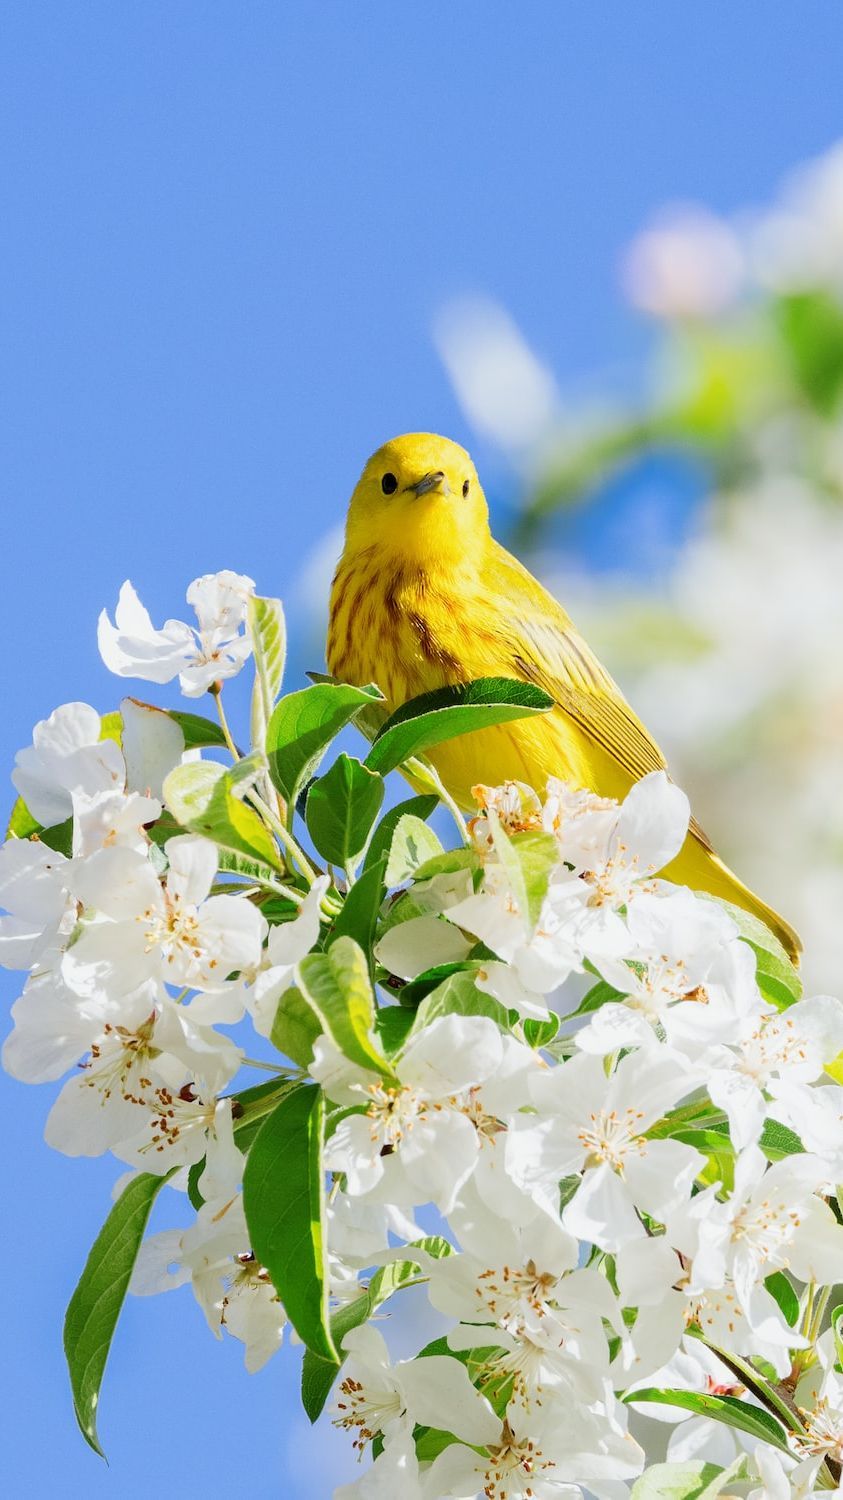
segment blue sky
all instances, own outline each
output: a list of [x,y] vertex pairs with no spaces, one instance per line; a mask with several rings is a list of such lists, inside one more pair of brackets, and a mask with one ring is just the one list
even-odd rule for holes
[[[743,0],[743,4],[506,3],[502,0],[265,3],[6,0],[0,66],[2,381],[0,429],[5,622],[3,764],[57,702],[81,697],[106,710],[120,694],[95,654],[95,615],[130,574],[156,619],[179,614],[188,580],[224,566],[251,573],[263,592],[291,594],[307,557],[340,515],[366,454],[393,432],[427,427],[471,440],[431,344],[431,321],[445,298],[476,290],[501,299],[570,389],[600,371],[629,380],[648,333],[624,308],[616,277],[620,250],[645,217],[665,200],[698,198],[723,211],[767,197],[787,167],[831,144],[839,132],[839,10],[825,0]],[[6,1268],[2,1405],[12,1437],[4,1447],[9,1493],[141,1499],[165,1484],[168,1492],[322,1498],[342,1474],[353,1474],[345,1442],[327,1429],[316,1449],[318,1474],[308,1470],[307,1423],[294,1409],[296,1358],[283,1356],[250,1381],[233,1340],[215,1347],[188,1292],[129,1306],[108,1373],[101,1422],[112,1468],[90,1454],[75,1431],[60,1350],[62,1311],[107,1205],[114,1163],[68,1161],[48,1151],[40,1138],[50,1093],[4,1080]],[[15,975],[2,975],[3,997],[15,998]]]

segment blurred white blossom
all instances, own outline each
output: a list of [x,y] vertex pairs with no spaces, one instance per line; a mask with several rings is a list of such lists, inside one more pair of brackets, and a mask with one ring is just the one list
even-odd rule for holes
[[626,254],[623,267],[624,285],[631,302],[643,311],[660,318],[689,319],[711,317],[732,304],[741,289],[744,276],[744,256],[739,239],[727,223],[697,205],[677,205],[661,213],[656,220],[636,237]]

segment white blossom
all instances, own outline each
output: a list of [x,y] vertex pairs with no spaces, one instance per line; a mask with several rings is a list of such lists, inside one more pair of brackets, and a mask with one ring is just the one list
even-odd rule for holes
[[192,1024],[186,1012],[149,981],[133,996],[133,1019],[125,1009],[122,1021],[101,1023],[90,1045],[90,1056],[62,1088],[48,1116],[45,1132],[47,1142],[67,1155],[98,1155],[110,1149],[121,1159],[154,1172],[165,1172],[173,1165],[191,1163],[205,1154],[205,1135],[214,1117],[214,1097],[238,1070],[241,1052],[230,1039]]
[[578,1495],[580,1482],[599,1493],[603,1483],[634,1478],[643,1469],[644,1453],[626,1428],[626,1411],[614,1399],[607,1382],[600,1401],[578,1402],[575,1409],[565,1400],[551,1400],[527,1419],[523,1413],[509,1413],[500,1425],[495,1439],[480,1453],[461,1444],[450,1445],[434,1461],[424,1479],[425,1497],[454,1497],[464,1500],[480,1491],[496,1500],[549,1500]]
[[625,1056],[608,1079],[599,1059],[582,1054],[559,1069],[535,1077],[530,1088],[538,1116],[519,1119],[509,1133],[506,1150],[507,1167],[517,1184],[553,1217],[559,1213],[558,1184],[562,1178],[582,1172],[580,1183],[562,1215],[563,1223],[576,1235],[611,1251],[644,1233],[639,1210],[659,1220],[686,1199],[704,1160],[693,1147],[672,1139],[648,1139],[647,1132],[658,1119],[696,1086],[681,1057],[663,1047],[654,1053],[643,1051]]
[[187,589],[187,601],[194,607],[198,621],[196,628],[177,620],[169,620],[157,631],[129,580],[122,585],[113,625],[105,610],[99,615],[98,638],[100,653],[108,669],[121,677],[136,677],[163,684],[178,676],[182,692],[189,697],[199,697],[216,682],[235,676],[251,653],[251,640],[243,630],[248,597],[254,590],[254,581],[245,576],[226,571],[197,578]]
[[346,1175],[348,1191],[355,1195],[376,1192],[380,1198],[403,1204],[435,1203],[446,1213],[462,1186],[476,1169],[483,1149],[493,1149],[494,1137],[506,1128],[499,1117],[513,1112],[527,1096],[524,1074],[538,1064],[528,1049],[515,1046],[508,1071],[501,1070],[505,1043],[495,1023],[488,1018],[447,1015],[436,1020],[409,1041],[394,1064],[399,1082],[395,1087],[343,1060],[325,1036],[316,1043],[311,1075],[322,1082],[335,1102],[361,1106],[361,1113],[350,1113],[338,1126],[326,1147],[326,1165]]
[[125,767],[119,745],[111,738],[101,738],[102,728],[100,717],[89,704],[66,703],[34,727],[32,745],[19,751],[16,755],[12,781],[32,814],[43,826],[50,827],[65,821],[73,812],[72,793],[94,794],[122,788],[125,782]]
[[256,907],[241,897],[226,894],[208,895],[217,870],[217,846],[201,836],[177,835],[164,845],[169,868],[163,885],[147,857],[128,847],[105,847],[80,864],[73,877],[73,891],[92,913],[62,961],[65,980],[83,996],[106,990],[133,989],[149,976],[178,986],[217,988],[232,972],[259,965],[265,923]]
[[354,1433],[354,1444],[362,1450],[376,1437],[392,1437],[416,1422],[454,1432],[469,1442],[483,1444],[495,1435],[498,1425],[490,1406],[471,1383],[464,1366],[450,1355],[437,1355],[391,1364],[384,1337],[370,1324],[353,1329],[345,1336],[343,1347],[349,1358],[345,1365],[333,1411],[336,1424]]
[[13,839],[0,846],[0,907],[5,908],[7,915],[0,917],[0,964],[9,969],[29,969],[63,946],[65,938],[75,922],[77,906],[68,893],[69,866],[66,857],[37,841]]
[[668,1228],[678,1248],[693,1261],[690,1292],[722,1287],[730,1277],[744,1314],[753,1326],[758,1318],[754,1296],[760,1281],[776,1269],[788,1268],[803,1282],[833,1283],[843,1252],[843,1227],[817,1192],[826,1175],[822,1159],[808,1155],[792,1155],[768,1167],[760,1148],[751,1144],[736,1159],[733,1191],[721,1200],[711,1187],[674,1211]]
[[197,1184],[204,1200],[194,1224],[186,1230],[167,1230],[146,1240],[133,1272],[130,1290],[136,1295],[149,1295],[191,1282],[196,1297],[216,1338],[223,1338],[223,1328],[245,1345],[245,1366],[250,1374],[260,1370],[282,1344],[287,1318],[271,1280],[252,1254],[239,1191],[244,1160],[233,1139],[231,1105],[226,1099],[217,1105],[205,1144],[206,1163]]

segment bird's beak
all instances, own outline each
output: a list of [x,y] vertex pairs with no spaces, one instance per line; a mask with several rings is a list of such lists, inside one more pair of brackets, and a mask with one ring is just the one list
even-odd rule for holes
[[444,471],[433,471],[426,473],[415,485],[409,486],[418,497],[438,489],[445,494],[449,493],[449,486]]

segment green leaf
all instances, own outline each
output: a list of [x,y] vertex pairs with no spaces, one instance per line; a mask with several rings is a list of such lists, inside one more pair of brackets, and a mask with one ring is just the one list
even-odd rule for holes
[[[253,647],[256,672],[256,682],[264,733],[282,685],[286,659],[286,628],[283,607],[280,599],[257,596],[250,596],[247,608],[247,621]],[[263,738],[252,742],[257,747],[263,744]]]
[[294,804],[302,787],[314,773],[329,744],[363,706],[383,701],[379,692],[375,687],[360,688],[345,684],[319,683],[283,697],[272,713],[267,730],[266,747],[271,777],[276,788],[289,803]]
[[243,1182],[243,1202],[252,1250],[262,1266],[267,1270],[291,1323],[306,1346],[329,1360],[337,1358],[329,1327],[325,1192],[322,1156],[324,1133],[324,1100],[320,1089],[304,1084],[287,1094],[263,1123],[247,1158]]
[[799,386],[814,408],[822,414],[829,415],[834,411],[843,389],[843,312],[835,296],[823,289],[788,294],[773,301],[772,309],[790,361],[793,374]]
[[411,1034],[415,1035],[441,1016],[452,1014],[467,1016],[485,1016],[495,1021],[502,1031],[510,1030],[508,1011],[496,1000],[478,989],[473,974],[464,970],[454,973],[423,999],[416,1012]]
[[381,776],[370,770],[357,759],[342,752],[325,775],[313,783],[307,795],[306,820],[308,830],[318,851],[331,863],[345,868],[349,867],[363,848],[384,796],[384,784]]
[[691,1462],[654,1464],[645,1471],[632,1487],[631,1500],[700,1500],[704,1493],[724,1472],[721,1466],[706,1462],[692,1461]]
[[570,1015],[574,1017],[589,1014],[599,1009],[604,1004],[618,1001],[623,999],[623,992],[616,990],[608,982],[600,980],[585,995],[576,1009]]
[[73,832],[73,821],[72,816],[62,823],[41,829],[38,835],[40,842],[69,858],[72,854]]
[[534,685],[506,678],[483,678],[465,685],[446,688],[422,695],[406,703],[393,714],[380,729],[366,760],[367,766],[384,774],[410,758],[443,741],[463,734],[547,711],[553,707],[553,699]]
[[800,1306],[799,1297],[785,1273],[777,1271],[772,1273],[765,1280],[764,1285],[776,1302],[786,1321],[791,1327],[795,1327],[800,1315]]
[[755,952],[757,965],[757,979],[762,992],[780,1009],[785,1008],[802,997],[803,987],[800,975],[780,941],[763,922],[741,908],[720,898],[704,895],[704,899],[713,900],[726,910],[737,926],[741,936]]
[[532,932],[537,924],[548,888],[550,873],[559,860],[558,846],[553,834],[538,832],[523,832],[510,837],[503,828],[495,810],[490,808],[486,812],[491,829],[495,851],[506,875],[522,916]]
[[556,1013],[551,1012],[547,1019],[539,1019],[529,1018],[524,1020],[523,1026],[525,1039],[528,1045],[534,1049],[542,1049],[555,1039],[559,1029],[560,1019]]
[[22,797],[18,796],[14,802],[3,839],[8,840],[14,838],[28,838],[34,833],[40,832],[42,826],[30,812]]
[[559,1204],[558,1211],[560,1215],[579,1189],[582,1183],[582,1179],[578,1172],[567,1175],[560,1180],[559,1187]]
[[[259,899],[259,909],[271,925],[283,925],[295,919],[300,909],[298,904],[286,897],[274,894],[267,894]],[[303,890],[302,895],[307,894]]]
[[[220,871],[240,875],[251,883],[260,882],[277,877],[277,866],[271,866],[266,862],[222,848],[218,844],[218,866]],[[180,833],[182,829],[177,826],[167,831],[167,837]],[[294,915],[298,908],[291,903],[287,903],[292,909],[290,914]]]
[[22,799],[18,798],[14,805],[6,830],[5,839],[29,839],[36,835],[38,841],[69,858],[72,853],[73,823],[72,817],[59,824],[43,828],[31,814]]
[[379,934],[380,939],[393,928],[421,916],[431,914],[429,905],[418,899],[412,888],[398,892],[383,908]]
[[[226,748],[225,737],[219,724],[207,717],[177,710],[167,709],[166,713],[180,728],[184,737],[185,749],[189,750],[213,747]],[[144,703],[144,707],[153,707]]]
[[725,1491],[730,1491],[732,1484],[748,1480],[754,1481],[758,1476],[754,1474],[750,1460],[746,1454],[741,1453],[728,1467],[715,1475],[697,1497],[697,1500],[713,1500]]
[[835,1346],[836,1356],[836,1363],[843,1366],[843,1304],[836,1306],[832,1311],[830,1317],[830,1325]]
[[278,1051],[302,1068],[308,1068],[313,1058],[313,1045],[316,1039],[323,1031],[323,1026],[310,1004],[297,988],[292,987],[281,996],[271,1030],[271,1041]]
[[480,859],[475,849],[468,847],[461,847],[456,849],[446,851],[425,861],[414,873],[415,882],[418,883],[438,875],[452,873],[465,868],[480,868]]
[[417,976],[402,987],[399,998],[400,1005],[416,1008],[426,996],[436,989],[447,979],[457,973],[467,973],[473,975],[482,967],[480,961],[447,962],[437,965]]
[[389,1005],[378,1008],[375,1021],[376,1033],[388,1058],[392,1058],[400,1052],[407,1041],[414,1020],[413,1011],[400,1005]]
[[241,757],[230,767],[225,770],[232,790],[237,789],[237,795],[242,798],[251,786],[253,786],[267,769],[265,756],[261,750],[253,750],[247,755]]
[[279,869],[278,851],[266,828],[254,810],[243,803],[233,792],[231,777],[223,766],[211,761],[199,761],[178,766],[167,775],[163,788],[165,802],[178,823],[185,829],[209,837],[226,850],[258,860],[274,869]]
[[701,1181],[707,1185],[720,1182],[727,1193],[731,1193],[734,1185],[734,1169],[735,1153],[729,1136],[714,1129],[710,1130],[690,1127],[677,1129],[672,1132],[672,1138],[691,1146],[707,1157],[708,1165],[700,1174]]
[[446,1430],[417,1425],[414,1430],[414,1439],[417,1459],[420,1464],[426,1464],[430,1463],[449,1447],[461,1441],[456,1435]]
[[[393,1293],[418,1280],[422,1269],[418,1263],[408,1259],[392,1262],[375,1272],[366,1291],[359,1297],[341,1307],[331,1318],[331,1334],[338,1356],[335,1360],[320,1357],[309,1349],[305,1353],[302,1370],[302,1404],[311,1422],[315,1422],[321,1413],[343,1361],[342,1343],[347,1333],[367,1321]],[[452,1252],[452,1247],[440,1236],[431,1236],[407,1247],[408,1251],[417,1248],[438,1259]]]
[[376,862],[363,867],[363,871],[347,892],[341,909],[327,935],[326,946],[330,945],[342,936],[349,936],[357,942],[367,956],[371,954],[375,935],[377,920],[384,895],[385,854]]
[[401,802],[386,812],[374,832],[367,848],[363,864],[364,871],[382,856],[388,856],[395,828],[404,815],[408,814],[424,820],[428,819],[439,804],[439,799],[431,793],[412,797]]
[[769,1119],[764,1122],[759,1144],[770,1161],[780,1160],[787,1156],[804,1152],[805,1148],[803,1143],[796,1133],[776,1120]]
[[638,1404],[643,1402],[667,1405],[689,1411],[698,1416],[705,1416],[747,1433],[755,1439],[770,1443],[781,1450],[789,1451],[784,1430],[780,1423],[766,1411],[729,1396],[719,1396],[678,1389],[643,1388],[636,1390],[623,1398],[626,1402]]
[[443,853],[442,844],[432,829],[423,821],[412,814],[405,814],[398,822],[393,833],[386,872],[386,883],[390,888],[402,884],[411,877],[424,862]]
[[110,1211],[91,1249],[81,1277],[68,1305],[64,1326],[64,1347],[69,1369],[75,1412],[83,1436],[96,1453],[105,1457],[96,1429],[100,1389],[112,1340],[137,1255],[155,1198],[171,1174],[161,1176],[145,1173],[131,1180]]
[[369,976],[367,955],[351,937],[341,935],[325,953],[309,953],[298,965],[298,977],[301,991],[321,1022],[321,1029],[328,1034],[345,1057],[359,1066],[394,1081],[394,1073],[374,1040],[375,1005],[374,994]]

